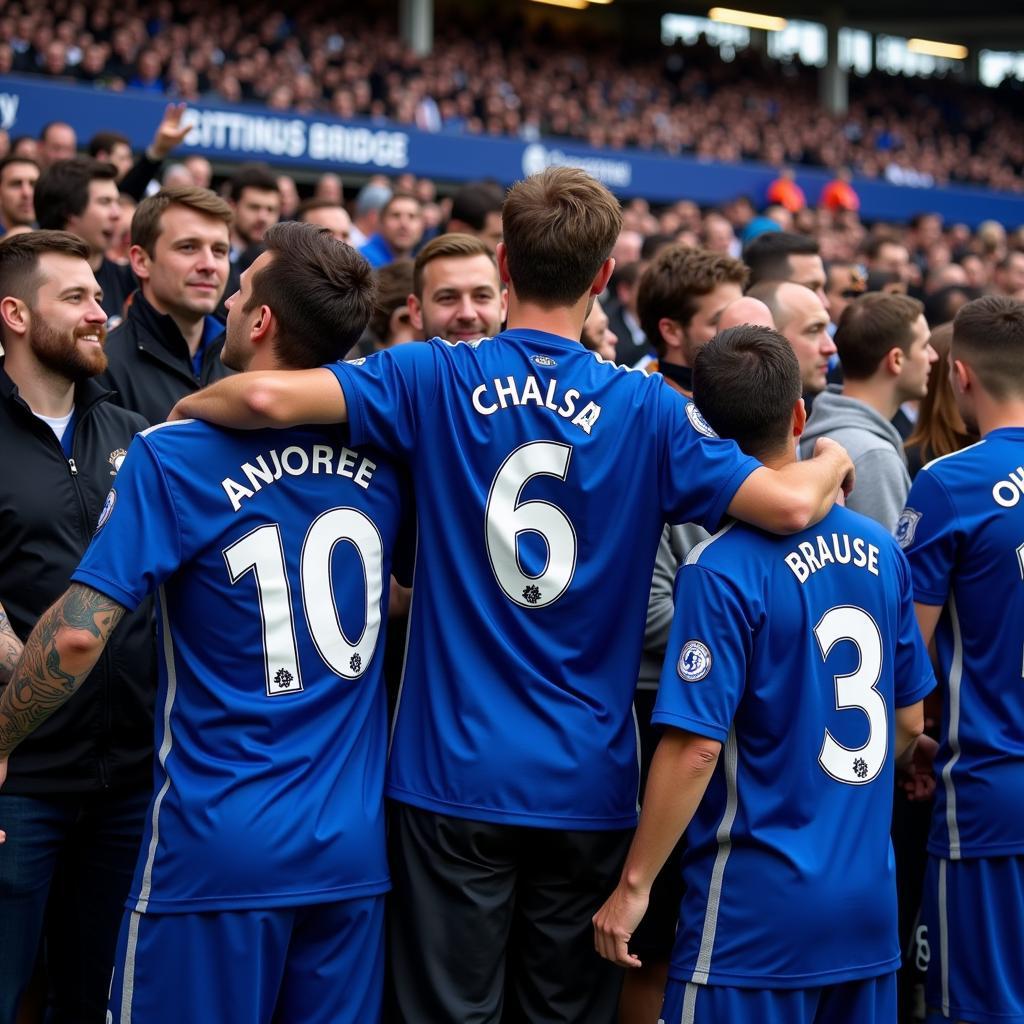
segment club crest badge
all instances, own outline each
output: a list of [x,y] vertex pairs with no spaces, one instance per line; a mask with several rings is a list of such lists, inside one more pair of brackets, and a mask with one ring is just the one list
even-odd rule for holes
[[110,472],[110,476],[116,476],[120,470],[127,453],[126,449],[120,448],[111,452],[108,457],[108,461],[112,468]]
[[705,436],[712,438],[718,438],[717,434],[703,416],[697,407],[693,402],[689,402],[686,407],[686,414],[694,429]]
[[109,519],[113,511],[116,501],[116,490],[111,489],[106,498],[97,523],[96,530],[97,534],[102,529]]
[[686,682],[693,683],[701,681],[709,674],[712,664],[712,656],[710,650],[703,642],[694,639],[687,642],[683,647],[678,660],[677,669],[680,678]]
[[917,526],[923,514],[909,507],[902,512],[897,522],[894,533],[896,539],[901,548],[906,549],[913,543]]
[[538,354],[531,357],[534,363],[539,366],[548,368],[557,366],[557,362],[552,358],[546,355],[542,355]]

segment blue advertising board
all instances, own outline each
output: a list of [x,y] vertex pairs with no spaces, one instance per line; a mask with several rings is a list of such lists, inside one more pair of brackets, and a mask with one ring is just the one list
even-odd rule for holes
[[[180,152],[193,152],[218,160],[242,161],[261,160],[283,168],[290,166],[326,171],[396,174],[403,171],[451,182],[490,177],[505,184],[552,165],[582,166],[624,199],[639,196],[660,204],[684,198],[711,205],[745,194],[761,206],[767,186],[778,174],[773,168],[755,164],[729,164],[652,154],[635,150],[597,150],[560,138],[535,141],[443,132],[430,133],[389,122],[377,123],[204,102],[190,107],[185,116],[193,127]],[[83,86],[56,84],[29,76],[0,77],[0,126],[13,134],[37,135],[44,124],[57,118],[73,125],[82,141],[102,130],[119,130],[139,149],[150,141],[167,99],[135,91],[115,92]],[[866,219],[904,221],[919,211],[935,211],[950,221],[962,221],[974,226],[989,218],[1013,228],[1024,223],[1024,197],[975,188],[913,188],[857,177],[853,183],[861,199],[861,213]],[[828,171],[799,169],[798,182],[813,203],[830,176]]]

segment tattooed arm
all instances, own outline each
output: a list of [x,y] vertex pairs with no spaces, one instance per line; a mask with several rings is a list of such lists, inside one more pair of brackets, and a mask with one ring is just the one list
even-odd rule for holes
[[23,645],[11,626],[8,615],[0,603],[0,687],[10,680],[15,666],[23,650]]
[[113,630],[124,614],[125,608],[105,595],[87,586],[73,583],[62,597],[42,616],[24,646],[24,650],[7,686],[0,696],[0,785],[6,776],[6,763],[10,753],[18,743],[73,695],[97,662]]

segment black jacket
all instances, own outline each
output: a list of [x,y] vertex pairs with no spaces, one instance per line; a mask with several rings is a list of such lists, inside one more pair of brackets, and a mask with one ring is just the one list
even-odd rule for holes
[[114,399],[116,403],[143,416],[151,425],[165,421],[171,409],[179,399],[231,373],[220,361],[223,337],[209,344],[204,353],[200,376],[195,376],[187,343],[171,317],[160,313],[137,291],[132,299],[123,323],[108,336],[106,347],[109,364],[101,382],[117,392]]
[[[24,641],[43,612],[67,589],[72,574],[92,537],[106,496],[114,482],[118,466],[134,434],[145,426],[139,417],[109,403],[110,393],[90,379],[77,386],[72,458],[68,460],[50,427],[33,415],[0,363],[0,598],[19,637]],[[95,669],[74,697],[34,732],[12,754],[4,793],[52,794],[147,786],[151,783],[156,659],[151,602],[147,601],[118,625]]]

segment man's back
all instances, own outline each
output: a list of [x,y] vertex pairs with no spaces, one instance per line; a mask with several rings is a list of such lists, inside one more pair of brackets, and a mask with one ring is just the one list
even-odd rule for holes
[[137,437],[107,503],[97,537],[73,578],[131,607],[145,591],[160,587],[161,683],[157,706],[156,796],[131,894],[132,908],[142,911],[218,910],[317,903],[379,893],[388,888],[381,809],[385,747],[385,699],[380,677],[388,585],[402,499],[400,478],[371,452],[352,450],[342,430],[299,430],[289,435],[229,433],[188,421],[152,429]]
[[409,652],[393,742],[389,795],[435,812],[493,822],[582,829],[626,828],[635,822],[637,773],[635,730],[630,712],[654,556],[663,521],[718,521],[743,479],[759,464],[728,443],[700,433],[687,416],[687,404],[659,380],[606,363],[572,340],[523,329],[478,344],[405,346],[335,370],[346,391],[353,440],[373,440],[409,460],[417,492],[419,536]]
[[893,780],[894,709],[917,702],[934,684],[916,629],[908,569],[891,537],[866,518],[837,507],[816,527],[784,539],[736,523],[693,551],[676,582],[677,612],[653,721],[722,741],[725,752],[688,832],[683,876],[687,884],[671,975],[681,981],[740,987],[801,988],[878,976],[898,966],[894,868],[889,837]]
[[940,858],[991,857],[1024,853],[1024,693],[1021,680],[1022,640],[1024,636],[1024,468],[1024,427],[993,430],[978,444],[930,463],[918,474],[897,532],[913,568],[916,600],[925,604],[946,604],[934,634],[946,687],[940,747],[936,759],[937,791],[928,850]]

